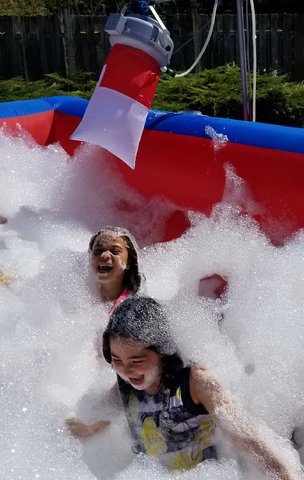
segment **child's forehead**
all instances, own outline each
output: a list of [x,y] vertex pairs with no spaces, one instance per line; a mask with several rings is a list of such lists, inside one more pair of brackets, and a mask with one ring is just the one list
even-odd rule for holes
[[125,239],[118,235],[114,233],[105,233],[98,236],[94,243],[93,248],[100,247],[104,247],[110,245],[116,244],[122,246],[127,246]]
[[113,353],[118,352],[116,353],[122,352],[136,355],[143,354],[144,354],[146,350],[148,350],[145,345],[138,341],[130,339],[118,338],[110,338],[110,344],[111,352]]

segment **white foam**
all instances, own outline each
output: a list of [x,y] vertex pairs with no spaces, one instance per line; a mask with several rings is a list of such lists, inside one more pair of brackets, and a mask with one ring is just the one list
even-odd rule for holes
[[[129,227],[142,246],[156,242],[173,207],[143,198],[124,185],[122,180],[100,156],[100,150],[83,147],[71,161],[59,146],[40,148],[25,138],[13,139],[0,132],[0,167],[2,174],[0,201],[0,214],[8,217],[8,223],[0,226],[0,267],[10,275],[11,285],[0,287],[1,381],[0,477],[7,480],[109,479],[126,480],[140,478],[236,480],[265,478],[253,467],[246,471],[236,462],[237,452],[230,446],[226,448],[232,458],[218,462],[208,462],[187,473],[168,473],[146,458],[133,456],[130,452],[130,441],[123,419],[102,434],[81,443],[71,438],[64,426],[64,420],[72,411],[77,401],[100,375],[100,367],[96,360],[93,344],[96,329],[106,325],[107,313],[89,288],[87,247],[90,235],[106,223]],[[147,293],[168,302],[173,334],[183,354],[211,368],[237,400],[242,402],[249,412],[285,438],[289,438],[295,425],[304,423],[303,403],[304,379],[303,367],[304,315],[304,235],[302,231],[282,248],[274,247],[251,220],[239,215],[239,204],[250,206],[252,213],[259,209],[242,181],[228,168],[228,183],[223,204],[217,206],[210,218],[191,213],[192,228],[180,238],[169,243],[147,246],[142,253]],[[224,299],[212,300],[197,296],[199,279],[217,272],[229,281]],[[112,382],[112,372],[103,372],[102,390]],[[289,461],[296,464],[291,447],[284,443]],[[236,196],[231,184],[240,186]]]

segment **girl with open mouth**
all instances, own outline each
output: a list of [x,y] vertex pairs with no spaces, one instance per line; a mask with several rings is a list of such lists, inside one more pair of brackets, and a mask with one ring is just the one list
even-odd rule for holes
[[[133,440],[132,452],[149,455],[168,469],[178,469],[187,470],[195,467],[205,460],[217,461],[217,445],[215,433],[219,428],[225,436],[241,450],[248,453],[254,463],[273,478],[284,480],[295,480],[301,477],[301,464],[295,457],[288,461],[285,453],[279,454],[284,448],[284,444],[276,434],[253,418],[226,392],[211,372],[194,363],[182,359],[172,338],[169,324],[162,306],[150,297],[134,296],[123,301],[114,309],[103,335],[102,351],[105,359],[117,374],[117,380],[108,400],[114,409],[113,420],[122,409],[126,416]],[[74,436],[87,436],[101,431],[109,425],[111,418],[103,419],[87,426],[73,417],[65,422]],[[100,399],[100,418],[107,407]]]

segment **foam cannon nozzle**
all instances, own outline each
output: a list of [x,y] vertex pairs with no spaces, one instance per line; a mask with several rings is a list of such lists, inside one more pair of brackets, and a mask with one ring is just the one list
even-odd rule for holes
[[159,78],[160,69],[166,69],[170,61],[174,46],[169,33],[153,7],[146,2],[130,2],[121,13],[110,15],[105,26],[105,30],[109,35],[111,49],[107,58],[94,93],[90,101],[82,121],[71,138],[78,140],[82,140],[102,146],[134,168],[137,151],[147,115],[152,103]]

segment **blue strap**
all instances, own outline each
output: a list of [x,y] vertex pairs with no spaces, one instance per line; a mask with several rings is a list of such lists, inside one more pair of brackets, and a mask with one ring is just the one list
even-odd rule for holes
[[136,14],[147,15],[150,13],[149,6],[149,1],[144,1],[139,0],[135,1],[132,1],[128,3],[127,10],[127,15],[130,14]]

